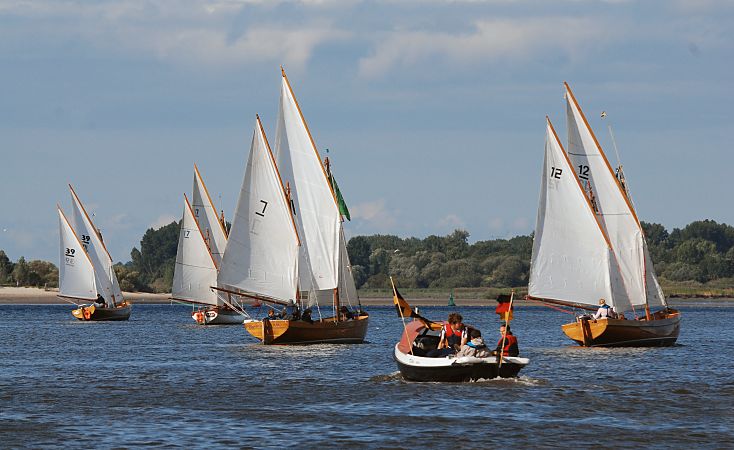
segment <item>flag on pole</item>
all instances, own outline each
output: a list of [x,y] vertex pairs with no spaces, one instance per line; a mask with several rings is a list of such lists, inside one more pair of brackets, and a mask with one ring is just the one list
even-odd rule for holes
[[394,294],[393,301],[395,305],[397,313],[399,317],[413,317],[414,313],[410,306],[407,302],[402,296],[393,284],[393,288]]
[[329,181],[336,198],[340,214],[350,221],[350,214],[345,201],[338,187],[338,185],[332,173],[329,171],[328,175]]
[[513,318],[513,307],[511,301],[513,296],[504,294],[499,294],[496,300],[498,304],[495,311],[500,316],[500,320],[504,321],[508,324]]

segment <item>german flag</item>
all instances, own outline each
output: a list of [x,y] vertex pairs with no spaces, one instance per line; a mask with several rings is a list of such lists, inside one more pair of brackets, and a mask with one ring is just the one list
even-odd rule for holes
[[410,318],[415,317],[415,314],[410,306],[407,302],[402,296],[397,289],[393,283],[393,288],[394,294],[393,301],[395,305],[397,313],[399,317],[408,317]]
[[504,321],[508,323],[513,319],[513,315],[512,296],[504,294],[499,294],[496,300],[498,304],[495,311],[500,316],[500,320]]

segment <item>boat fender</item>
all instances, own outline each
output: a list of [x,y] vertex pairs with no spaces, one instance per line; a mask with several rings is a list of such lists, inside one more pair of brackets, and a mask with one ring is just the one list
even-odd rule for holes
[[91,318],[91,313],[88,308],[84,308],[83,306],[82,310],[84,319],[86,320],[90,320]]
[[198,323],[203,323],[204,321],[204,316],[202,312],[196,311],[198,312],[194,313],[194,320]]

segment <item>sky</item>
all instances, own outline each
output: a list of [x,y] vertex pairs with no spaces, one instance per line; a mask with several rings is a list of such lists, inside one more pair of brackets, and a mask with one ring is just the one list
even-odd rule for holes
[[612,126],[639,218],[674,228],[705,218],[734,224],[734,188],[731,113],[734,95],[734,2],[713,0],[625,1],[428,0],[424,1],[277,0],[147,1],[0,0],[0,247],[12,258],[59,260],[57,202],[69,213],[71,205],[67,184],[71,183],[102,232],[114,260],[126,262],[145,231],[181,218],[184,193],[190,193],[196,162],[217,207],[231,217],[240,187],[257,113],[273,142],[282,64],[286,71],[322,157],[326,148],[353,219],[345,226],[349,236],[378,233],[422,237],[466,228],[472,241],[529,234],[534,227],[544,147],[546,114],[565,141],[564,81],[568,81],[613,165],[616,159],[607,127]]

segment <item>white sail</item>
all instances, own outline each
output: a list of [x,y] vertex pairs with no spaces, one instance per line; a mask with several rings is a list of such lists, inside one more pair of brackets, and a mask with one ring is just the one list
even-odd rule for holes
[[283,301],[295,300],[298,286],[298,268],[299,240],[280,176],[258,117],[253,137],[247,165],[218,279],[220,287]]
[[343,227],[340,227],[340,252],[339,256],[340,260],[339,271],[339,293],[341,303],[347,303],[351,305],[359,303],[357,291],[353,276],[351,263],[349,259]]
[[95,270],[98,293],[103,296],[109,306],[114,306],[121,302],[123,298],[116,275],[113,268],[113,261],[107,250],[97,229],[92,222],[78,197],[70,184],[73,209],[71,224],[83,246],[87,252]]
[[174,299],[210,305],[221,305],[216,293],[211,287],[217,284],[217,269],[212,255],[209,251],[203,235],[195,219],[193,210],[187,198],[185,197],[184,207],[178,244],[172,289],[172,295]]
[[276,149],[277,163],[283,177],[283,181],[291,185],[291,194],[295,204],[295,213],[298,217],[299,233],[305,246],[313,281],[313,290],[327,290],[336,288],[338,284],[339,252],[339,233],[341,220],[335,198],[328,182],[324,168],[293,93],[283,72],[279,111],[276,132]]
[[61,296],[81,299],[96,300],[97,296],[94,269],[91,262],[82,245],[61,209],[57,207],[59,218],[60,242],[59,287],[59,292]]
[[644,243],[645,264],[647,300],[649,306],[667,306],[667,302],[661,287],[657,279],[652,260],[649,253],[649,250],[646,243]]
[[536,298],[562,301],[580,304],[596,305],[601,297],[618,309],[628,305],[615,303],[619,298],[614,295],[615,278],[619,278],[613,259],[609,243],[594,214],[590,204],[556,135],[551,123],[547,121],[545,152],[538,212],[532,254],[529,285],[529,295]]
[[[567,116],[568,124],[568,154],[581,181],[589,183],[598,207],[598,217],[608,236],[621,272],[627,298],[623,302],[634,304],[644,304],[646,299],[645,272],[644,237],[636,216],[630,205],[588,123],[570,89],[566,83]],[[614,294],[622,295],[621,291]]]
[[191,205],[198,224],[205,238],[217,266],[221,265],[222,258],[227,242],[227,236],[210,196],[198,169],[195,164],[195,171],[193,184],[192,199]]

